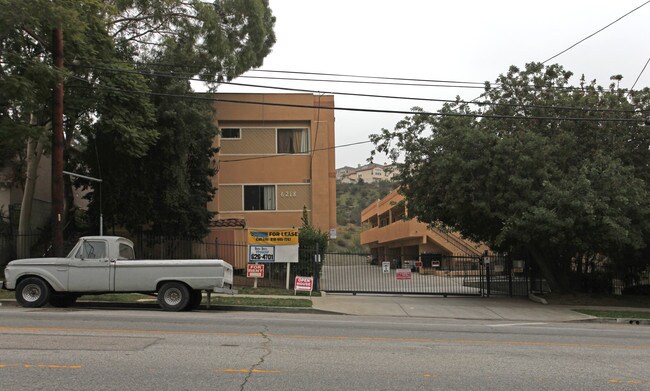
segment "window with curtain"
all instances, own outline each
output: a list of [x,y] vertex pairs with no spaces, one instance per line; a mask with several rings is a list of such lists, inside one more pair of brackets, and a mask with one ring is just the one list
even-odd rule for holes
[[275,185],[244,185],[244,210],[275,210]]
[[308,153],[309,151],[308,128],[277,128],[277,153]]

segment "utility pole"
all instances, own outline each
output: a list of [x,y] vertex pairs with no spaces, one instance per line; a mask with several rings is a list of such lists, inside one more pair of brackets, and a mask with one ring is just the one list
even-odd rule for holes
[[64,93],[63,82],[63,65],[64,61],[63,52],[63,35],[61,27],[56,27],[53,31],[52,44],[53,42],[53,57],[54,65],[58,72],[58,77],[53,90],[52,117],[53,132],[52,137],[52,193],[51,197],[52,201],[52,241],[53,255],[59,257],[63,256],[63,216],[64,194],[63,169],[64,162],[63,155],[64,142],[63,129],[63,97]]

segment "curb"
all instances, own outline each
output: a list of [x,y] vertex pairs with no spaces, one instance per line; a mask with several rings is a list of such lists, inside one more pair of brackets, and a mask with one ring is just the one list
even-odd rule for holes
[[[193,311],[237,311],[260,312],[293,313],[324,314],[341,314],[337,312],[328,311],[305,307],[288,307],[254,306],[220,305],[212,304],[208,310],[207,305],[203,304],[198,308]],[[84,301],[82,300],[67,308],[102,308],[125,309],[152,309],[161,310],[158,304],[144,302],[106,302]],[[13,307],[18,307],[15,300],[4,299],[0,301],[0,306]],[[53,308],[46,305],[44,308]]]
[[621,318],[605,318],[593,317],[593,318],[581,320],[577,320],[576,322],[600,323],[615,323],[619,324],[640,325],[650,325],[650,319]]

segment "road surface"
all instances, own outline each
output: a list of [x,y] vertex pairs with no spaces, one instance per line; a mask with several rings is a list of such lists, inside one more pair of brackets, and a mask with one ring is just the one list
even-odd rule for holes
[[563,390],[650,390],[650,327],[621,324],[517,322],[328,315],[214,311],[172,313],[146,309],[69,309],[0,307],[0,388],[4,390],[273,390]]

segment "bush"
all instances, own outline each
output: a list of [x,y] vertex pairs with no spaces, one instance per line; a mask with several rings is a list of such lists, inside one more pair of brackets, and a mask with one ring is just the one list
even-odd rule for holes
[[623,289],[622,292],[623,295],[650,295],[650,284],[645,284],[647,285],[640,285],[630,286]]

